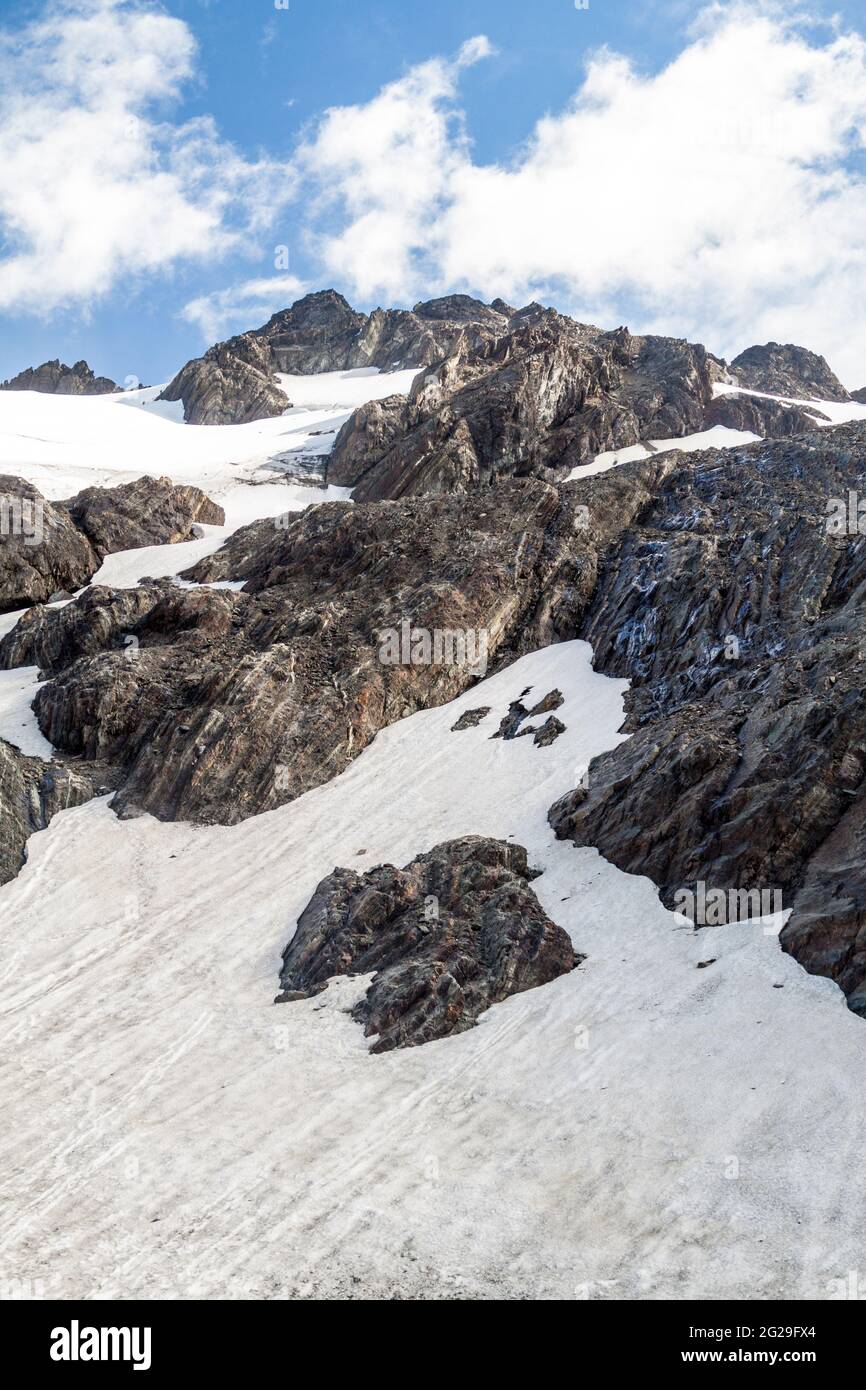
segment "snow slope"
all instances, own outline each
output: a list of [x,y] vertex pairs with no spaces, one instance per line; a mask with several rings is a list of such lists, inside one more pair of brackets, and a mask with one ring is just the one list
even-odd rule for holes
[[[545,812],[595,754],[618,743],[624,685],[594,673],[587,645],[576,641],[531,654],[446,707],[417,714],[387,729],[340,778],[279,810],[227,829],[116,820],[104,799],[62,814],[30,843],[29,864],[0,894],[9,948],[0,994],[4,1041],[0,1081],[5,1127],[0,1265],[6,1276],[43,1281],[46,1297],[421,1297],[636,1298],[828,1297],[861,1259],[866,1230],[866,1178],[861,1161],[866,1030],[831,984],[808,976],[755,924],[694,932],[661,907],[652,885],[551,837]],[[347,1011],[366,981],[336,980],[315,1000],[274,1007],[280,953],[317,881],[336,865],[402,864],[441,840],[471,832],[516,839],[544,871],[534,891],[589,959],[573,974],[492,1008],[474,1031],[412,1050],[374,1056]],[[567,731],[550,749],[489,738],[508,704],[529,684],[539,696],[559,685]],[[493,709],[479,728],[451,733],[459,713],[485,703]]]
[[774,395],[722,383],[715,383],[713,389],[714,396],[718,397],[728,394],[740,394],[778,402],[782,404],[814,408],[827,418],[822,420],[817,415],[813,417],[817,425],[828,427],[854,421],[866,419],[866,406],[855,402],[836,402],[817,399],[804,399]]
[[686,452],[694,452],[711,448],[732,448],[760,441],[760,437],[750,432],[737,430],[722,426],[715,426],[710,429],[678,438],[649,441],[646,445],[638,444],[615,451],[606,451],[598,454],[592,462],[586,465],[580,465],[571,470],[566,481],[598,474],[625,463],[650,458],[652,454],[677,449]]
[[215,427],[183,425],[181,405],[156,401],[161,387],[102,397],[66,397],[27,392],[0,392],[0,470],[30,479],[50,501],[65,499],[87,485],[115,486],[145,475],[170,477],[174,482],[197,484],[225,508],[228,529],[310,503],[348,495],[344,489],[322,490],[279,482],[278,461],[295,453],[311,457],[329,452],[337,432],[356,406],[366,400],[408,390],[415,372],[380,373],[373,368],[362,372],[329,373],[307,378],[284,378],[286,387],[299,402],[280,417],[242,425]]

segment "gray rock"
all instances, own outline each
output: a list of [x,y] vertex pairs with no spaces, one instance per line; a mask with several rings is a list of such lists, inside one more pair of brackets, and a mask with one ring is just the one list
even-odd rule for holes
[[96,377],[86,361],[80,361],[70,367],[56,359],[43,363],[40,367],[26,369],[11,379],[0,384],[0,390],[33,391],[49,394],[74,395],[98,395],[118,392],[121,388],[113,381],[105,377]]
[[731,362],[731,369],[739,384],[750,389],[793,398],[846,402],[852,398],[822,357],[796,345],[771,342],[764,345],[756,345],[747,349]]
[[377,973],[353,1015],[375,1039],[371,1050],[376,1053],[417,1045],[465,1031],[492,1005],[512,995],[546,984],[575,968],[584,957],[576,956],[567,933],[546,916],[529,886],[532,877],[523,847],[480,837],[470,837],[441,844],[400,870],[386,865],[362,875],[339,867],[319,884],[283,957],[279,1002],[290,1002],[319,993],[334,975]]
[[167,544],[190,537],[194,523],[223,524],[225,514],[197,488],[172,485],[167,479],[143,478],[115,489],[89,488],[68,502],[48,503],[34,486],[17,477],[0,477],[0,611],[11,611],[52,600],[86,586],[108,553],[145,546]]
[[[622,869],[654,879],[667,906],[675,906],[678,892],[702,883],[717,891],[780,894],[783,908],[794,908],[782,942],[808,969],[837,979],[854,1006],[862,1009],[866,959],[862,946],[866,904],[856,885],[864,875],[861,828],[866,782],[866,654],[862,640],[862,596],[866,589],[866,537],[828,535],[825,512],[828,499],[866,493],[866,426],[855,424],[737,450],[660,456],[656,494],[606,558],[595,598],[579,633],[594,644],[596,669],[633,681],[627,700],[629,741],[592,763],[587,784],[564,797],[549,813],[557,835],[598,849]],[[759,913],[732,898],[728,917]]]

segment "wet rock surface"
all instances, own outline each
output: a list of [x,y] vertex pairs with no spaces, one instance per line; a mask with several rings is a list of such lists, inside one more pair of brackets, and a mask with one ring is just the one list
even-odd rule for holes
[[353,1012],[368,1037],[375,1037],[372,1052],[415,1046],[467,1030],[489,1007],[516,993],[544,985],[573,970],[583,958],[575,954],[568,934],[547,917],[529,885],[534,876],[522,846],[472,836],[442,844],[400,869],[386,864],[361,875],[340,867],[321,882],[302,916],[283,958],[281,1004],[318,994],[333,976],[376,973],[368,990]]

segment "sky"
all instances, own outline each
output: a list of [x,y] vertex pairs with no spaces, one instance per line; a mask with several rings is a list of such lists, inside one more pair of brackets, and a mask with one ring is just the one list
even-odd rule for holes
[[401,306],[455,290],[522,304],[536,298],[586,321],[691,338],[729,359],[752,342],[795,341],[823,353],[851,388],[866,385],[866,12],[858,3],[643,0],[451,0],[70,0],[0,0],[0,379],[49,358],[82,359],[119,382],[160,383],[215,340],[258,325],[308,291],[335,286],[357,307]]

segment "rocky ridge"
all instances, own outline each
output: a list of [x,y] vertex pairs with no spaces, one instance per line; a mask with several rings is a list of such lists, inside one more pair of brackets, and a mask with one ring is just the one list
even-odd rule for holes
[[48,394],[73,395],[98,395],[118,392],[121,388],[113,381],[105,377],[97,377],[86,361],[82,360],[70,367],[55,359],[34,368],[28,368],[0,385],[0,390],[21,391],[32,391]]

